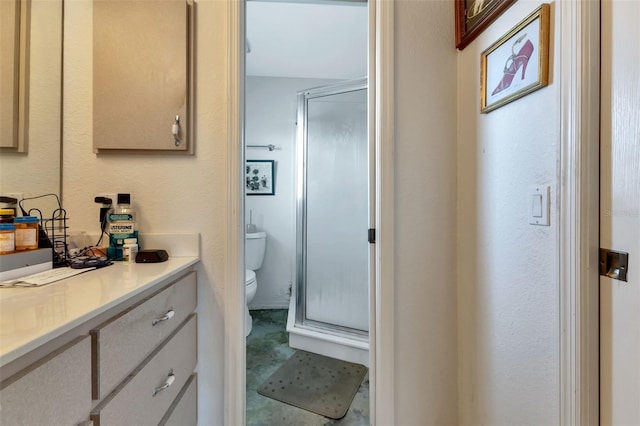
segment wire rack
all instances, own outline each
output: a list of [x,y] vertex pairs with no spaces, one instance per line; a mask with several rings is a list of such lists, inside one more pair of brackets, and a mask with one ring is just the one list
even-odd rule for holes
[[[52,248],[52,255],[53,267],[60,267],[69,265],[69,251],[67,241],[67,215],[66,210],[62,208],[59,197],[55,194],[47,194],[20,200],[19,205],[22,214],[26,216],[35,216],[39,218],[39,248]],[[44,217],[41,209],[33,207],[26,210],[24,202],[39,199],[45,197],[56,197],[57,206],[50,215]]]
[[55,210],[50,218],[44,220],[43,223],[44,230],[49,239],[52,247],[53,263],[53,267],[67,266],[69,262],[69,257],[67,241],[67,222],[66,209],[60,208]]

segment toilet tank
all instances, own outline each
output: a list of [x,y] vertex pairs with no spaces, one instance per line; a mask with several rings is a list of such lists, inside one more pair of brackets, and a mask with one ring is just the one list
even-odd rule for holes
[[266,232],[257,232],[253,233],[245,233],[245,265],[246,269],[253,270],[255,271],[261,267],[263,262],[266,245]]

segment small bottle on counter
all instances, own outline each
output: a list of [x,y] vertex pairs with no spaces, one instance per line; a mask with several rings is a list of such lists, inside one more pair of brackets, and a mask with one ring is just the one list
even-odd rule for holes
[[14,219],[15,233],[15,251],[32,250],[38,248],[38,229],[39,221],[36,216],[22,216]]
[[123,262],[129,262],[134,263],[138,250],[137,238],[128,238],[124,240],[124,245],[122,246],[123,256]]
[[15,250],[15,226],[10,223],[0,223],[0,255],[5,254],[13,253]]

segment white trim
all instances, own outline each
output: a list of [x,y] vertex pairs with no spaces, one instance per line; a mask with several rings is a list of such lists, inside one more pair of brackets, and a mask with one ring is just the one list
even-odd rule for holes
[[395,352],[396,348],[394,335],[395,321],[394,240],[394,58],[393,54],[394,38],[394,2],[387,0],[375,0],[375,103],[376,125],[375,129],[376,145],[376,241],[375,302],[372,316],[376,315],[370,345],[371,353],[370,364],[373,368],[372,386],[375,391],[370,394],[373,400],[372,424],[387,425],[395,424]]
[[[376,2],[368,1],[368,62],[367,66],[368,90],[368,146],[370,150],[369,155],[369,211],[368,224],[369,228],[376,229],[377,183],[376,178],[377,174],[376,119],[377,113],[376,106],[377,94],[376,73],[377,59],[376,50],[377,46],[376,37]],[[368,260],[369,272],[369,331],[368,342],[369,348],[368,352],[369,382],[369,425],[376,425],[376,394],[377,378],[375,369],[376,351],[376,327],[378,307],[376,305],[376,282],[377,254],[378,244],[369,244]]]
[[246,359],[244,323],[245,319],[245,286],[239,284],[244,282],[244,191],[242,186],[244,157],[243,142],[244,98],[244,43],[245,1],[228,1],[229,29],[229,43],[228,48],[229,70],[228,167],[227,199],[228,203],[227,221],[228,225],[227,238],[227,254],[224,310],[225,349],[224,370],[224,425],[245,425],[245,399],[246,395],[245,384]]
[[561,44],[558,54],[560,65],[560,81],[561,139],[560,148],[559,228],[560,339],[560,425],[597,425],[599,421],[599,381],[598,366],[599,346],[598,313],[599,305],[598,248],[599,150],[599,1],[566,0],[555,4],[559,11]]

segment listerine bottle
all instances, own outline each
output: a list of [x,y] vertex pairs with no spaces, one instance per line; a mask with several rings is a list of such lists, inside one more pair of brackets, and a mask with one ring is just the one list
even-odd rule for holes
[[107,215],[107,219],[109,224],[109,245],[107,253],[109,258],[113,260],[123,260],[124,256],[123,251],[123,247],[125,243],[125,239],[134,238],[138,239],[138,233],[135,222],[135,212],[131,205],[130,194],[127,193],[117,194],[117,203],[116,207],[110,210]]

